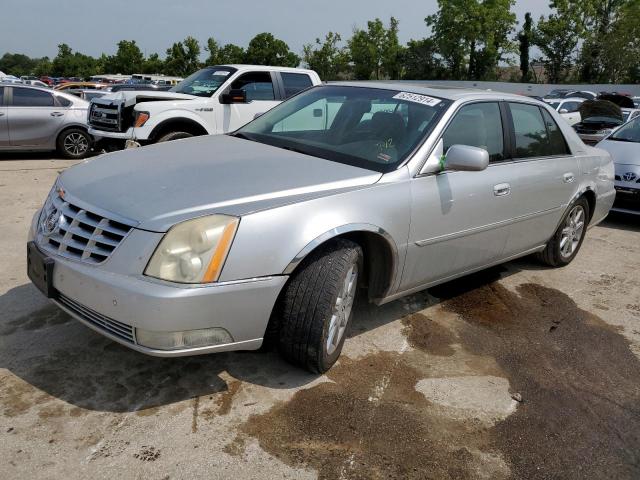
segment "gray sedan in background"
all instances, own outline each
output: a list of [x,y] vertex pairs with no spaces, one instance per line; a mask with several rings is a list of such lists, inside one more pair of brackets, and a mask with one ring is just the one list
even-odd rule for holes
[[428,88],[399,84],[378,85],[349,83],[314,87],[286,101],[232,134],[201,137],[108,154],[72,167],[60,175],[41,210],[33,217],[28,244],[28,273],[34,284],[60,307],[81,322],[108,337],[139,352],[159,356],[177,356],[256,348],[271,340],[288,361],[314,372],[325,372],[339,357],[358,294],[379,305],[419,290],[534,252],[547,265],[561,267],[575,259],[588,227],[604,220],[615,198],[613,164],[608,153],[585,145],[551,107],[527,97],[469,90]]
[[45,88],[14,84],[0,84],[0,151],[49,151],[56,150],[61,155],[67,158],[77,159],[82,158],[89,153],[93,140],[87,131],[87,111],[89,103],[77,97]]
[[624,213],[640,215],[640,117],[635,117],[634,119],[622,126],[597,145],[598,147],[609,152],[613,158],[615,169],[615,176],[616,200],[612,210]]

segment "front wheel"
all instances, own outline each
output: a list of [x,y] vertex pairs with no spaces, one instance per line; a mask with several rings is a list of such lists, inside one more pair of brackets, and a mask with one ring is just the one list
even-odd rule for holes
[[157,142],[159,143],[171,141],[180,139],[189,138],[193,136],[192,134],[187,132],[181,131],[173,131],[175,132],[170,132],[166,134],[159,138]]
[[567,265],[575,258],[581,246],[585,236],[589,219],[589,204],[585,198],[581,197],[571,205],[551,240],[549,242],[544,250],[538,254],[538,258],[549,266],[560,267]]
[[294,273],[285,287],[277,306],[278,342],[278,349],[285,359],[314,373],[325,373],[337,360],[341,352],[352,315],[362,264],[362,250],[360,246],[348,240],[339,239],[330,242],[311,253]]
[[92,141],[88,133],[81,129],[70,129],[65,131],[58,137],[57,144],[57,148],[59,153],[66,158],[73,159],[82,159],[89,153]]

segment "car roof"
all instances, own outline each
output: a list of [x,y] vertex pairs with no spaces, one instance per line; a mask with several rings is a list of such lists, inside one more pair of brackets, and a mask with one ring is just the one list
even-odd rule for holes
[[587,99],[580,97],[566,97],[568,98],[550,99],[548,100],[553,101],[558,101],[562,102],[566,101],[583,102],[587,101]]
[[446,86],[428,83],[398,82],[391,82],[383,81],[379,82],[365,81],[356,82],[351,81],[347,82],[331,82],[327,85],[351,86],[356,87],[381,89],[401,91],[446,99],[454,101],[461,100],[486,99],[503,99],[517,101],[525,103],[533,103],[538,104],[543,103],[536,99],[522,95],[505,93],[501,92],[461,87]]
[[314,71],[309,69],[305,69],[294,67],[265,66],[265,65],[238,64],[237,64],[225,64],[221,65],[212,65],[207,67],[230,67],[234,68],[238,70],[244,70],[251,69],[249,70],[268,71],[282,71],[294,73],[313,73]]

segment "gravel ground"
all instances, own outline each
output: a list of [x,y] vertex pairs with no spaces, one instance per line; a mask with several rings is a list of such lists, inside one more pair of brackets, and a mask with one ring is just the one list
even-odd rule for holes
[[526,258],[379,307],[360,304],[341,361],[325,376],[313,376],[289,366],[272,353],[247,352],[178,359],[157,359],[132,352],[99,336],[51,306],[26,279],[25,244],[29,221],[49,190],[56,174],[75,162],[51,159],[46,155],[0,156],[0,248],[3,253],[0,283],[0,469],[2,478],[143,478],[147,479],[216,478],[431,478],[435,479],[500,478],[640,478],[640,219],[616,215],[589,231],[578,258],[568,268],[552,270]]

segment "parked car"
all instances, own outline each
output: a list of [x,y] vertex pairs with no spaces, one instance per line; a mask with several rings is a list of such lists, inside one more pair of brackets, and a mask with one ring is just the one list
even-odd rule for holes
[[546,95],[545,94],[544,99],[545,101],[555,99],[559,99],[564,98],[569,94],[573,92],[572,90],[566,89],[554,89]]
[[622,126],[598,144],[598,148],[608,151],[613,158],[615,169],[615,187],[617,194],[612,210],[632,214],[640,215],[640,115]]
[[105,89],[66,89],[65,92],[66,93],[76,96],[88,102],[95,98],[99,98],[104,96],[110,93]]
[[85,89],[83,90],[94,89],[99,90],[108,87],[108,84],[99,83],[93,82],[74,82],[69,81],[62,83],[60,83],[54,87],[54,90],[59,91],[64,91],[70,89]]
[[632,97],[632,101],[634,102],[634,105],[636,109],[640,109],[640,97],[638,96],[634,96],[636,97]]
[[338,359],[349,326],[354,300],[360,294],[380,305],[405,295],[508,260],[537,252],[542,260],[555,268],[569,264],[577,255],[588,227],[605,218],[615,198],[612,159],[606,152],[586,146],[552,108],[522,96],[472,90],[428,88],[403,84],[344,83],[318,86],[293,97],[233,133],[191,139],[109,154],[75,166],[60,174],[43,207],[34,217],[29,235],[28,260],[30,279],[58,306],[89,327],[136,351],[159,356],[175,356],[260,348],[265,338],[273,338],[286,359],[314,372],[324,372]]
[[90,151],[92,139],[87,130],[87,117],[88,103],[76,97],[60,92],[55,92],[48,88],[44,88],[13,84],[14,85],[0,85],[0,151],[41,151],[56,150],[65,157],[77,159],[82,158]]
[[195,136],[233,131],[252,120],[255,116],[272,108],[285,99],[304,89],[320,83],[320,79],[314,71],[281,67],[241,65],[228,65],[207,67],[193,74],[167,92],[157,91],[121,91],[116,94],[93,100],[90,109],[90,133],[117,142],[119,146],[137,146]]
[[28,85],[34,86],[38,87],[49,88],[49,85],[39,80],[36,80],[28,79],[22,81],[23,84]]
[[114,84],[104,89],[106,92],[113,93],[121,91],[167,91],[173,87],[170,85],[145,84],[139,83],[134,84],[130,83],[125,83],[121,84]]
[[585,100],[584,98],[574,97],[570,97],[565,99],[560,99],[546,102],[553,108],[565,119],[569,125],[575,125],[581,121],[580,106]]
[[582,120],[578,123],[573,125],[573,127],[584,142],[589,145],[595,145],[624,123],[624,115],[620,106],[610,101],[599,98],[594,101],[585,101],[580,106],[580,113]]
[[625,123],[639,116],[640,116],[640,109],[634,108],[622,108],[623,120]]

